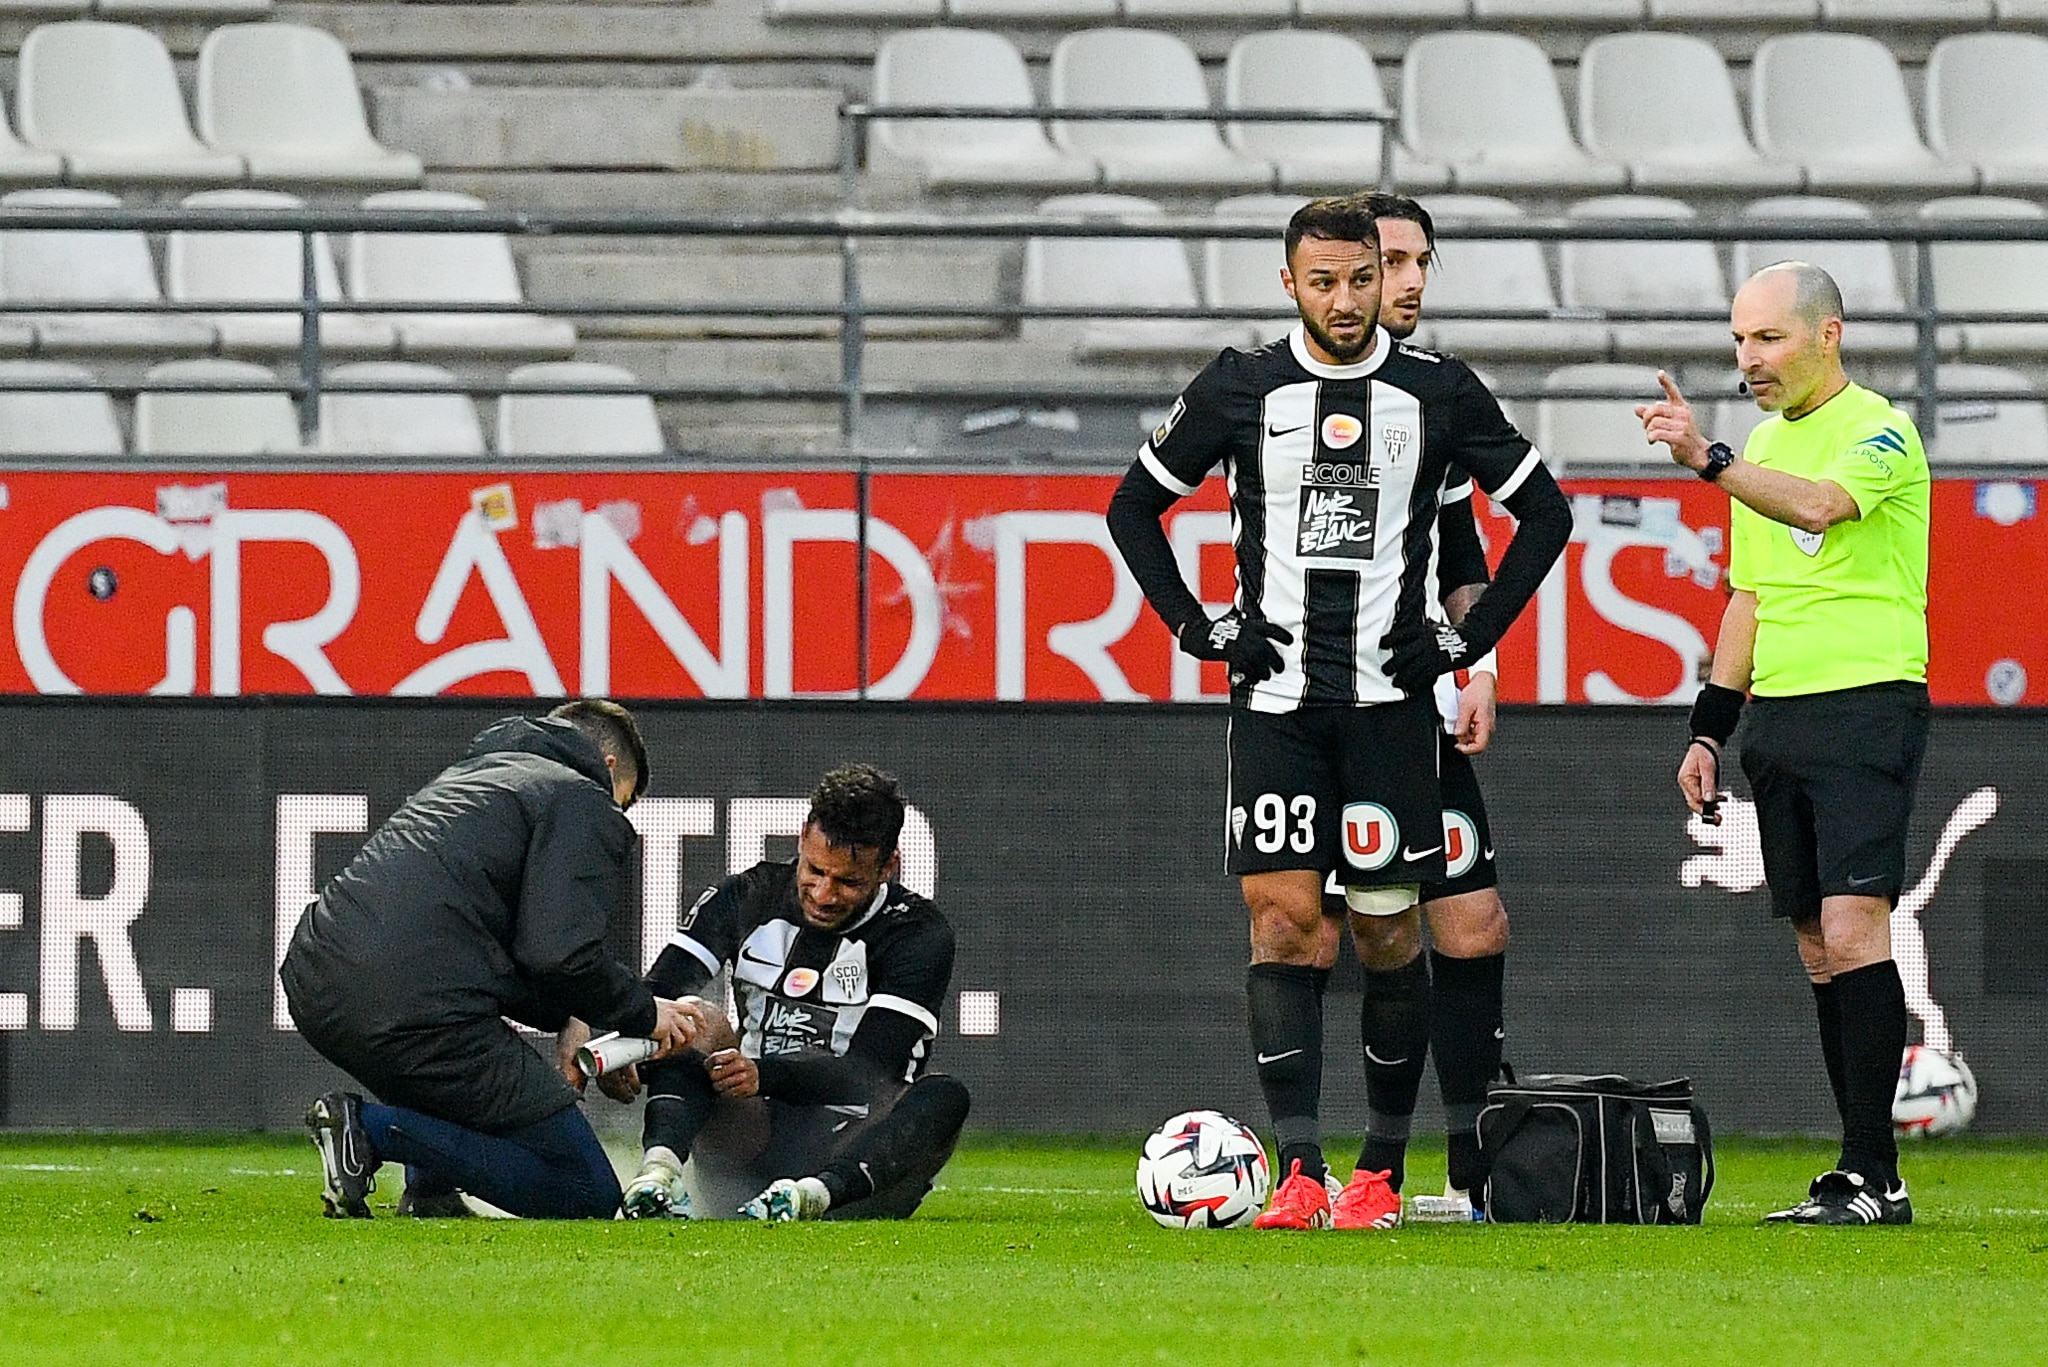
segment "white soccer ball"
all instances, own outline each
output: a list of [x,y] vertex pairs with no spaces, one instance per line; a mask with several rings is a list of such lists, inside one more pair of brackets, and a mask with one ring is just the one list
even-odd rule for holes
[[1136,1170],[1136,1187],[1141,1204],[1162,1227],[1176,1229],[1247,1227],[1264,1207],[1270,1188],[1270,1168],[1259,1138],[1244,1125],[1215,1111],[1199,1110],[1180,1114],[1167,1121],[1146,1140]]
[[1895,1128],[1903,1136],[1938,1137],[1960,1133],[1970,1125],[1975,1115],[1978,1092],[1975,1077],[1960,1055],[1944,1053],[1925,1045],[1911,1045],[1904,1051],[1892,1111]]

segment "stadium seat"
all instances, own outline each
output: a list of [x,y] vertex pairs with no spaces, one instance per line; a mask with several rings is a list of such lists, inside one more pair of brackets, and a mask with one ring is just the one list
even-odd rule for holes
[[[1944,311],[2048,313],[2048,241],[2014,241],[2006,242],[1934,242],[1930,254],[1937,305]],[[1974,322],[1942,328],[1943,350],[1950,350],[1958,338],[1964,352],[1972,356],[2048,352],[2048,323]],[[1957,197],[1930,201],[1921,210],[1926,218],[2042,218],[2048,211],[2031,201],[1992,197]]]
[[1455,195],[1434,197],[1423,201],[1437,223],[1437,261],[1429,280],[1418,341],[1427,346],[1457,353],[1507,359],[1603,358],[1609,346],[1609,332],[1604,324],[1581,320],[1540,320],[1432,319],[1433,311],[1503,309],[1554,310],[1559,307],[1541,245],[1533,240],[1461,240],[1456,233],[1459,221],[1522,217],[1523,210],[1507,200],[1488,196]]
[[1819,0],[1646,0],[1646,14],[1651,22],[1697,28],[1712,25],[1763,25],[1810,26],[1819,19]]
[[[389,392],[324,392],[320,398],[320,447],[327,452],[346,455],[480,456],[486,453],[484,437],[473,400],[457,389],[453,376],[441,367],[409,362],[371,361],[334,366],[326,375],[329,384],[389,385]],[[404,392],[424,388],[434,392]]]
[[[135,451],[145,455],[225,457],[298,453],[300,444],[296,413],[289,394],[281,389],[262,392],[140,392],[135,399]],[[265,367],[246,362],[216,358],[200,358],[157,365],[145,377],[152,382],[237,382],[245,384],[276,383],[276,375]]]
[[[1891,244],[1880,241],[1813,240],[1809,241],[1758,240],[1735,243],[1732,258],[1732,282],[1737,289],[1757,269],[1780,261],[1803,260],[1827,270],[1842,292],[1846,312],[1844,346],[1847,355],[1910,354],[1918,347],[1916,325],[1900,321],[1866,321],[1862,314],[1903,311],[1908,307]],[[1748,206],[1744,215],[1757,219],[1841,219],[1867,221],[1874,217],[1868,208],[1852,201],[1816,196],[1788,196],[1762,200]]]
[[1924,92],[1929,146],[1936,154],[1955,162],[1975,164],[1984,189],[2041,189],[2048,186],[2048,36],[1995,32],[1948,37],[1936,44],[1926,65]]
[[[1224,108],[1391,111],[1370,54],[1353,39],[1334,33],[1288,29],[1248,35],[1235,42],[1224,65]],[[1382,145],[1380,125],[1232,123],[1225,126],[1225,141],[1240,154],[1273,162],[1281,188],[1314,191],[1348,190],[1380,183]],[[1448,169],[1418,161],[1396,143],[1394,149],[1394,180],[1406,189],[1436,189],[1449,185]]]
[[1271,228],[1271,236],[1263,239],[1211,239],[1203,245],[1203,296],[1212,307],[1271,309],[1273,320],[1250,325],[1260,342],[1286,335],[1300,315],[1280,284],[1279,273],[1286,260],[1281,235],[1289,218],[1305,201],[1301,196],[1257,195],[1224,200],[1215,205],[1215,217],[1222,221],[1259,224]]
[[1581,57],[1578,76],[1579,125],[1587,149],[1595,156],[1627,167],[1633,188],[1644,190],[1798,189],[1804,176],[1797,165],[1763,160],[1748,140],[1727,68],[1715,47],[1698,37],[1672,33],[1633,32],[1606,35],[1589,42]]
[[[431,302],[513,304],[525,302],[509,241],[499,233],[356,233],[349,242],[348,295],[358,303]],[[402,354],[414,356],[472,352],[564,357],[574,350],[575,329],[563,320],[522,313],[482,314],[407,313],[392,317]],[[487,208],[481,200],[458,193],[415,190],[384,192],[364,199],[364,209],[479,212]]]
[[1807,33],[1770,37],[1759,46],[1751,71],[1751,123],[1758,148],[1768,157],[1803,165],[1811,189],[1896,188],[1970,188],[1976,181],[1972,165],[1938,159],[1919,139],[1902,75],[1890,49],[1874,38],[1844,33]]
[[71,179],[131,182],[233,182],[245,177],[242,157],[209,149],[192,135],[171,58],[161,39],[148,30],[130,25],[76,19],[38,27],[22,42],[19,60],[18,117],[23,138],[32,146],[64,155]]
[[1409,22],[1434,21],[1450,24],[1464,21],[1468,16],[1468,0],[1298,0],[1297,9],[1302,18],[1312,20],[1335,20],[1369,22],[1396,21]]
[[45,183],[61,180],[63,171],[63,158],[55,152],[31,148],[24,144],[6,122],[4,112],[0,112],[0,181],[9,182]]
[[[1027,120],[984,121],[952,120],[901,121],[877,120],[871,126],[871,164],[883,165],[892,159],[913,165],[927,186],[1092,186],[1098,170],[1092,159],[1060,153],[1051,144],[1041,124]],[[1038,103],[1023,58],[1009,39],[999,34],[952,28],[929,28],[890,34],[881,44],[874,66],[873,99],[879,105],[936,105],[1027,108]]]
[[[1561,291],[1565,305],[1606,310],[1694,310],[1718,313],[1720,321],[1613,322],[1614,356],[1666,363],[1687,356],[1733,356],[1726,314],[1730,300],[1719,258],[1712,243],[1701,241],[1611,241],[1564,242],[1560,244]],[[1572,205],[1569,216],[1584,219],[1650,218],[1690,221],[1696,215],[1679,201],[1649,196],[1610,196]]]
[[[1050,65],[1050,104],[1061,107],[1197,109],[1209,105],[1207,90],[1195,53],[1171,34],[1105,27],[1068,35],[1055,46]],[[1091,157],[1102,165],[1104,183],[1111,186],[1186,186],[1257,188],[1271,186],[1274,172],[1270,163],[1239,156],[1224,146],[1214,125],[1206,122],[1053,122],[1052,141],[1070,154]]]
[[213,148],[245,157],[252,179],[309,182],[417,183],[423,170],[418,156],[385,148],[371,136],[352,64],[342,43],[326,31],[289,23],[233,24],[212,31],[201,45],[197,63],[195,107],[198,132]]
[[[1167,238],[1031,238],[1025,244],[1022,296],[1025,306],[1118,306],[1199,309],[1194,280],[1183,244]],[[1245,324],[1215,323],[1197,319],[1038,318],[1023,320],[1021,332],[1026,341],[1067,346],[1078,359],[1202,356],[1249,339],[1252,330]],[[1128,196],[1093,194],[1050,198],[1037,207],[1046,216],[1150,217],[1162,212],[1152,201]]]
[[[498,402],[498,453],[508,456],[659,456],[667,449],[652,398],[643,394],[570,395],[505,393]],[[635,385],[638,377],[621,367],[583,362],[556,362],[522,366],[509,374],[508,385]]]
[[[234,303],[297,303],[302,295],[302,242],[298,233],[180,232],[168,234],[165,255],[165,284],[170,299],[181,302]],[[301,316],[281,313],[218,314],[208,319],[219,331],[222,349],[231,352],[297,351],[303,329]],[[332,351],[386,355],[395,351],[396,339],[392,322],[379,314],[322,314],[320,333],[323,347]],[[226,189],[195,193],[182,199],[183,207],[199,209],[301,208],[300,198],[274,191]],[[341,292],[330,241],[325,234],[315,234],[315,271],[321,300],[340,303]]]
[[1401,126],[1403,141],[1422,159],[1448,165],[1459,189],[1487,190],[1620,188],[1627,179],[1623,168],[1591,159],[1573,140],[1552,65],[1534,41],[1506,33],[1446,32],[1427,34],[1410,46],[1403,63]]
[[1914,26],[1975,27],[1989,24],[1993,16],[1993,0],[1820,0],[1822,18],[1828,25]]
[[894,20],[936,20],[943,12],[943,0],[769,0],[768,11],[772,18],[858,22],[863,23]]
[[1228,20],[1237,23],[1255,22],[1260,19],[1285,21],[1293,16],[1294,0],[1122,0],[1122,13],[1126,18],[1136,20],[1186,20],[1195,19]]
[[[169,314],[91,312],[91,304],[160,302],[162,298],[146,238],[140,232],[79,230],[16,230],[0,233],[0,312],[11,301],[78,304],[80,312],[19,315],[16,320],[33,328],[40,351],[131,352],[211,350],[217,338],[213,326],[195,317]],[[0,199],[7,208],[118,208],[121,202],[113,193],[55,187],[11,192]]]
[[[1538,401],[1535,441],[1553,472],[1590,465],[1671,466],[1668,450],[1645,439],[1642,423],[1633,412],[1634,404],[1663,398],[1654,368],[1637,365],[1594,363],[1566,366],[1550,373],[1543,384],[1546,397]],[[1629,393],[1639,398],[1574,398],[1570,395]]]
[[1486,24],[1531,23],[1561,26],[1595,24],[1606,26],[1637,23],[1643,16],[1643,0],[1472,0],[1473,20]]
[[976,22],[995,21],[1015,21],[1027,23],[1060,22],[1087,22],[1115,19],[1119,0],[948,0],[947,13],[950,19]]
[[2017,396],[2013,398],[1943,400],[1938,403],[1936,430],[1925,435],[1930,465],[1937,467],[1959,465],[2041,466],[2048,463],[2048,406],[2025,375],[2009,368],[1978,364],[1951,363],[1938,367],[1938,390],[1986,391]]
[[[1751,398],[1739,395],[1704,403],[1706,396],[1687,392],[1697,411],[1705,414],[1704,434],[1711,440],[1726,443],[1740,454],[1750,434],[1769,414],[1760,409]],[[1732,390],[1740,375],[1731,372],[1726,387]]]
[[0,384],[77,382],[77,391],[0,392],[0,456],[95,455],[116,456],[124,454],[123,438],[111,398],[99,390],[93,374],[76,365],[40,360],[0,360]]

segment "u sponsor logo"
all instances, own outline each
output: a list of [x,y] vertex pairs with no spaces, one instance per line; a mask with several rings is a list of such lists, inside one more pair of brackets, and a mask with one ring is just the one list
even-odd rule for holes
[[1443,811],[1444,845],[1447,879],[1456,879],[1470,872],[1477,862],[1479,855],[1479,843],[1475,824],[1469,815],[1453,809]]
[[1345,858],[1350,867],[1369,873],[1384,868],[1396,858],[1400,843],[1398,823],[1389,809],[1377,803],[1358,802],[1345,805],[1343,816],[1343,841]]

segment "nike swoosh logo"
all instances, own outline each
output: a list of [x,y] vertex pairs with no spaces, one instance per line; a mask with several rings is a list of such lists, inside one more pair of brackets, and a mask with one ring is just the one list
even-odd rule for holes
[[1256,1054],[1256,1060],[1259,1065],[1264,1065],[1279,1061],[1305,1052],[1300,1048],[1291,1050],[1269,1056],[1263,1053]]
[[1484,859],[1490,861],[1495,858],[1495,853],[1493,847],[1488,847],[1484,849],[1483,855]]
[[1274,428],[1269,425],[1266,430],[1269,438],[1277,438],[1306,429],[1310,424],[1301,424],[1296,426],[1287,428]]
[[1496,1028],[1493,1037],[1497,1040],[1504,1040],[1504,1028]]
[[740,953],[740,957],[742,961],[779,972],[782,966],[772,961],[751,954],[743,947]]
[[1443,847],[1441,845],[1418,851],[1407,848],[1402,849],[1402,858],[1407,861],[1416,861],[1440,852]]
[[1847,885],[1853,888],[1869,886],[1884,881],[1885,875],[1881,874],[1862,878],[1850,877],[1846,879]]
[[1389,1060],[1378,1057],[1368,1045],[1365,1050],[1365,1057],[1369,1062],[1383,1066],[1397,1066],[1408,1061],[1406,1056],[1393,1060]]

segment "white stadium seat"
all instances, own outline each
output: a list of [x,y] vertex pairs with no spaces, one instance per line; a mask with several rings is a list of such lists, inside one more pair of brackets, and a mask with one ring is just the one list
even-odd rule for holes
[[1935,153],[1954,162],[1975,164],[1984,189],[2048,189],[2048,36],[1990,31],[1947,38],[1936,44],[1926,66],[1924,91],[1929,145]]
[[[931,186],[1092,186],[1098,173],[1093,160],[1056,151],[1037,121],[877,120],[871,126],[871,158],[909,162]],[[931,28],[892,33],[882,42],[875,61],[873,99],[879,105],[929,105],[1024,108],[1038,103],[1023,58],[1009,39],[999,34],[952,28]]]
[[[1565,305],[1600,309],[1712,311],[1720,321],[1618,322],[1612,324],[1615,357],[1667,362],[1688,356],[1732,356],[1733,345],[1726,316],[1731,298],[1714,244],[1703,241],[1639,241],[1615,240],[1560,243],[1561,291]],[[1649,196],[1611,196],[1574,204],[1568,215],[1583,219],[1653,218],[1690,221],[1694,211],[1678,201]]]
[[1257,195],[1224,200],[1215,205],[1214,216],[1221,221],[1258,224],[1272,230],[1265,238],[1208,239],[1203,248],[1203,296],[1212,307],[1271,309],[1272,321],[1251,324],[1258,341],[1264,341],[1286,335],[1300,315],[1279,281],[1285,261],[1282,233],[1291,215],[1306,201],[1301,196]]
[[[162,299],[147,240],[140,232],[36,229],[0,232],[0,312],[12,301],[77,304],[79,312],[23,314],[15,320],[33,327],[40,350],[100,352],[208,351],[217,339],[211,324],[189,315],[92,312],[91,304],[156,302]],[[0,204],[10,208],[114,208],[122,202],[111,193],[69,188],[14,191],[0,199]]]
[[1122,0],[1122,13],[1127,18],[1137,20],[1182,20],[1195,19],[1226,20],[1238,23],[1263,19],[1284,21],[1292,17],[1294,0]]
[[1972,165],[1938,159],[1919,139],[1901,71],[1890,49],[1874,38],[1844,33],[1776,35],[1760,45],[1752,66],[1750,95],[1752,131],[1764,155],[1804,166],[1811,189],[1894,188],[1970,188],[1976,181]]
[[1820,0],[1823,20],[1830,25],[1938,25],[1951,27],[1988,25],[1993,16],[1993,0]]
[[1029,23],[1056,22],[1087,22],[1115,19],[1119,0],[947,0],[947,14],[952,19],[978,22],[989,21],[1019,21]]
[[[1197,57],[1185,43],[1171,34],[1105,27],[1068,35],[1055,46],[1050,65],[1050,104],[1061,107],[1197,109],[1208,106],[1207,90]],[[1051,131],[1055,144],[1072,154],[1094,158],[1102,166],[1104,183],[1113,186],[1189,186],[1261,188],[1271,185],[1274,171],[1269,162],[1238,156],[1223,144],[1214,125],[1206,122],[1055,122]]]
[[4,112],[0,112],[0,181],[11,182],[46,183],[62,179],[63,158],[55,152],[31,148],[24,144],[6,122]]
[[[1934,242],[1930,249],[1936,301],[1941,310],[1963,312],[2019,312],[2048,313],[2048,241],[2016,242]],[[1976,322],[1942,328],[1945,351],[1958,336],[1963,350],[1972,356],[2048,352],[2048,323]],[[2031,201],[1994,197],[1957,197],[1930,201],[1921,210],[1926,218],[2042,218],[2048,211]]]
[[1423,345],[1459,353],[1505,359],[1597,357],[1605,356],[1610,338],[1605,324],[1580,320],[1536,320],[1432,319],[1432,311],[1444,309],[1555,309],[1559,307],[1541,245],[1533,240],[1475,240],[1458,238],[1458,222],[1523,217],[1523,211],[1508,200],[1488,196],[1454,195],[1427,198],[1424,202],[1436,222],[1438,250],[1428,284],[1418,341]]
[[252,178],[275,181],[417,183],[423,170],[418,156],[385,148],[371,136],[351,60],[340,41],[326,31],[288,23],[233,24],[212,31],[201,45],[197,65],[195,110],[199,134],[214,148],[245,157]]
[[1723,24],[1811,25],[1819,19],[1819,0],[1646,0],[1646,15],[1652,23],[1700,27]]
[[[667,449],[652,398],[644,394],[614,394],[594,395],[505,393],[498,401],[498,453],[508,456],[583,456],[596,457],[659,456]],[[638,377],[621,367],[584,362],[550,362],[519,367],[507,377],[508,384],[560,385],[635,385]]]
[[111,398],[99,389],[91,373],[75,365],[39,360],[0,361],[0,383],[77,383],[77,391],[0,392],[0,456],[76,455],[122,455],[124,443]]
[[[231,457],[298,453],[300,445],[296,413],[290,396],[281,389],[262,392],[141,392],[135,398],[135,450],[140,455]],[[276,383],[276,375],[265,367],[247,362],[215,358],[200,358],[157,365],[145,377],[152,382],[236,382],[246,384]]]
[[1468,0],[1298,0],[1298,10],[1303,19],[1375,22],[1386,21],[1458,23],[1468,18]]
[[[358,303],[464,303],[515,304],[525,302],[509,241],[503,234],[437,233],[356,233],[349,242],[348,293]],[[566,321],[523,313],[436,314],[423,312],[394,315],[401,353],[414,356],[459,353],[495,353],[564,357],[574,350],[575,332]],[[483,212],[485,203],[471,196],[446,191],[390,191],[365,198],[363,209]]]
[[1459,189],[1618,188],[1627,180],[1623,168],[1594,160],[1574,143],[1553,69],[1540,48],[1531,40],[1506,33],[1447,32],[1423,35],[1409,48],[1403,63],[1401,126],[1404,143],[1424,160],[1448,165]]
[[[1646,442],[1641,421],[1634,415],[1634,404],[1662,398],[1654,367],[1596,363],[1562,367],[1544,379],[1545,397],[1538,401],[1535,443],[1554,471],[1589,465],[1670,466],[1667,448]],[[1571,398],[1574,393],[1627,393],[1639,398]]]
[[1938,420],[1934,431],[1926,435],[1930,464],[1984,466],[2006,465],[2041,466],[2048,463],[2048,405],[2023,373],[1999,366],[1955,363],[1939,366],[1936,386],[1941,390],[1971,390],[2011,394],[2013,398],[1943,400],[1937,406]]
[[34,28],[22,43],[19,61],[18,117],[23,138],[32,146],[63,155],[73,180],[203,182],[240,181],[246,172],[242,157],[206,148],[192,134],[169,53],[155,33],[130,25],[78,20]]
[[1694,36],[1670,33],[1634,32],[1605,35],[1588,43],[1581,57],[1578,76],[1579,124],[1586,147],[1594,156],[1627,166],[1633,187],[1640,190],[1798,189],[1804,176],[1798,165],[1764,160],[1750,143],[1740,115],[1734,87],[1721,56],[1711,44]]
[[[1369,52],[1351,38],[1328,32],[1287,29],[1247,35],[1233,44],[1224,67],[1224,108],[1391,111]],[[1379,124],[1284,123],[1227,123],[1224,139],[1236,152],[1275,163],[1281,188],[1317,191],[1351,190],[1380,183],[1382,140]],[[1394,180],[1405,188],[1440,188],[1450,183],[1447,169],[1418,161],[1395,143]]]
[[[1737,289],[1757,269],[1780,261],[1799,260],[1821,267],[1834,278],[1843,295],[1845,310],[1844,350],[1846,355],[1911,354],[1917,347],[1916,325],[1898,321],[1865,321],[1860,315],[1885,311],[1900,311],[1908,307],[1892,246],[1884,241],[1811,240],[1807,241],[1753,240],[1734,244],[1732,282]],[[1853,201],[1817,196],[1788,196],[1762,200],[1746,207],[1745,216],[1755,219],[1844,219],[1867,221],[1874,217],[1868,208]]]
[[943,0],[769,0],[769,14],[778,19],[838,20],[865,23],[881,20],[935,20],[942,14]]
[[[168,296],[175,301],[231,304],[298,302],[302,297],[302,240],[296,233],[180,232],[166,236],[165,279]],[[219,314],[208,319],[219,331],[222,349],[231,352],[297,351],[303,323],[300,315],[280,313]],[[377,314],[322,314],[320,333],[324,349],[359,354],[390,354],[397,344],[392,322]],[[301,207],[301,199],[275,191],[226,189],[195,193],[182,200],[183,207],[229,209]],[[316,277],[321,300],[340,303],[341,291],[330,242],[325,234],[314,235]]]
[[[320,398],[320,445],[324,451],[344,455],[482,456],[485,452],[484,437],[474,403],[466,394],[456,391],[452,374],[436,366],[406,362],[371,361],[346,364],[327,371],[328,382],[389,386],[389,392],[324,392]],[[440,392],[404,392],[435,386]]]
[[[1168,238],[1060,238],[1030,238],[1025,245],[1022,297],[1027,306],[1120,306],[1199,309],[1194,280],[1183,244]],[[1077,358],[1202,356],[1249,339],[1252,330],[1245,324],[1213,323],[1195,319],[1024,319],[1021,330],[1026,341],[1067,346]],[[1143,218],[1161,215],[1159,205],[1136,197],[1098,194],[1055,197],[1037,206],[1043,216]]]

